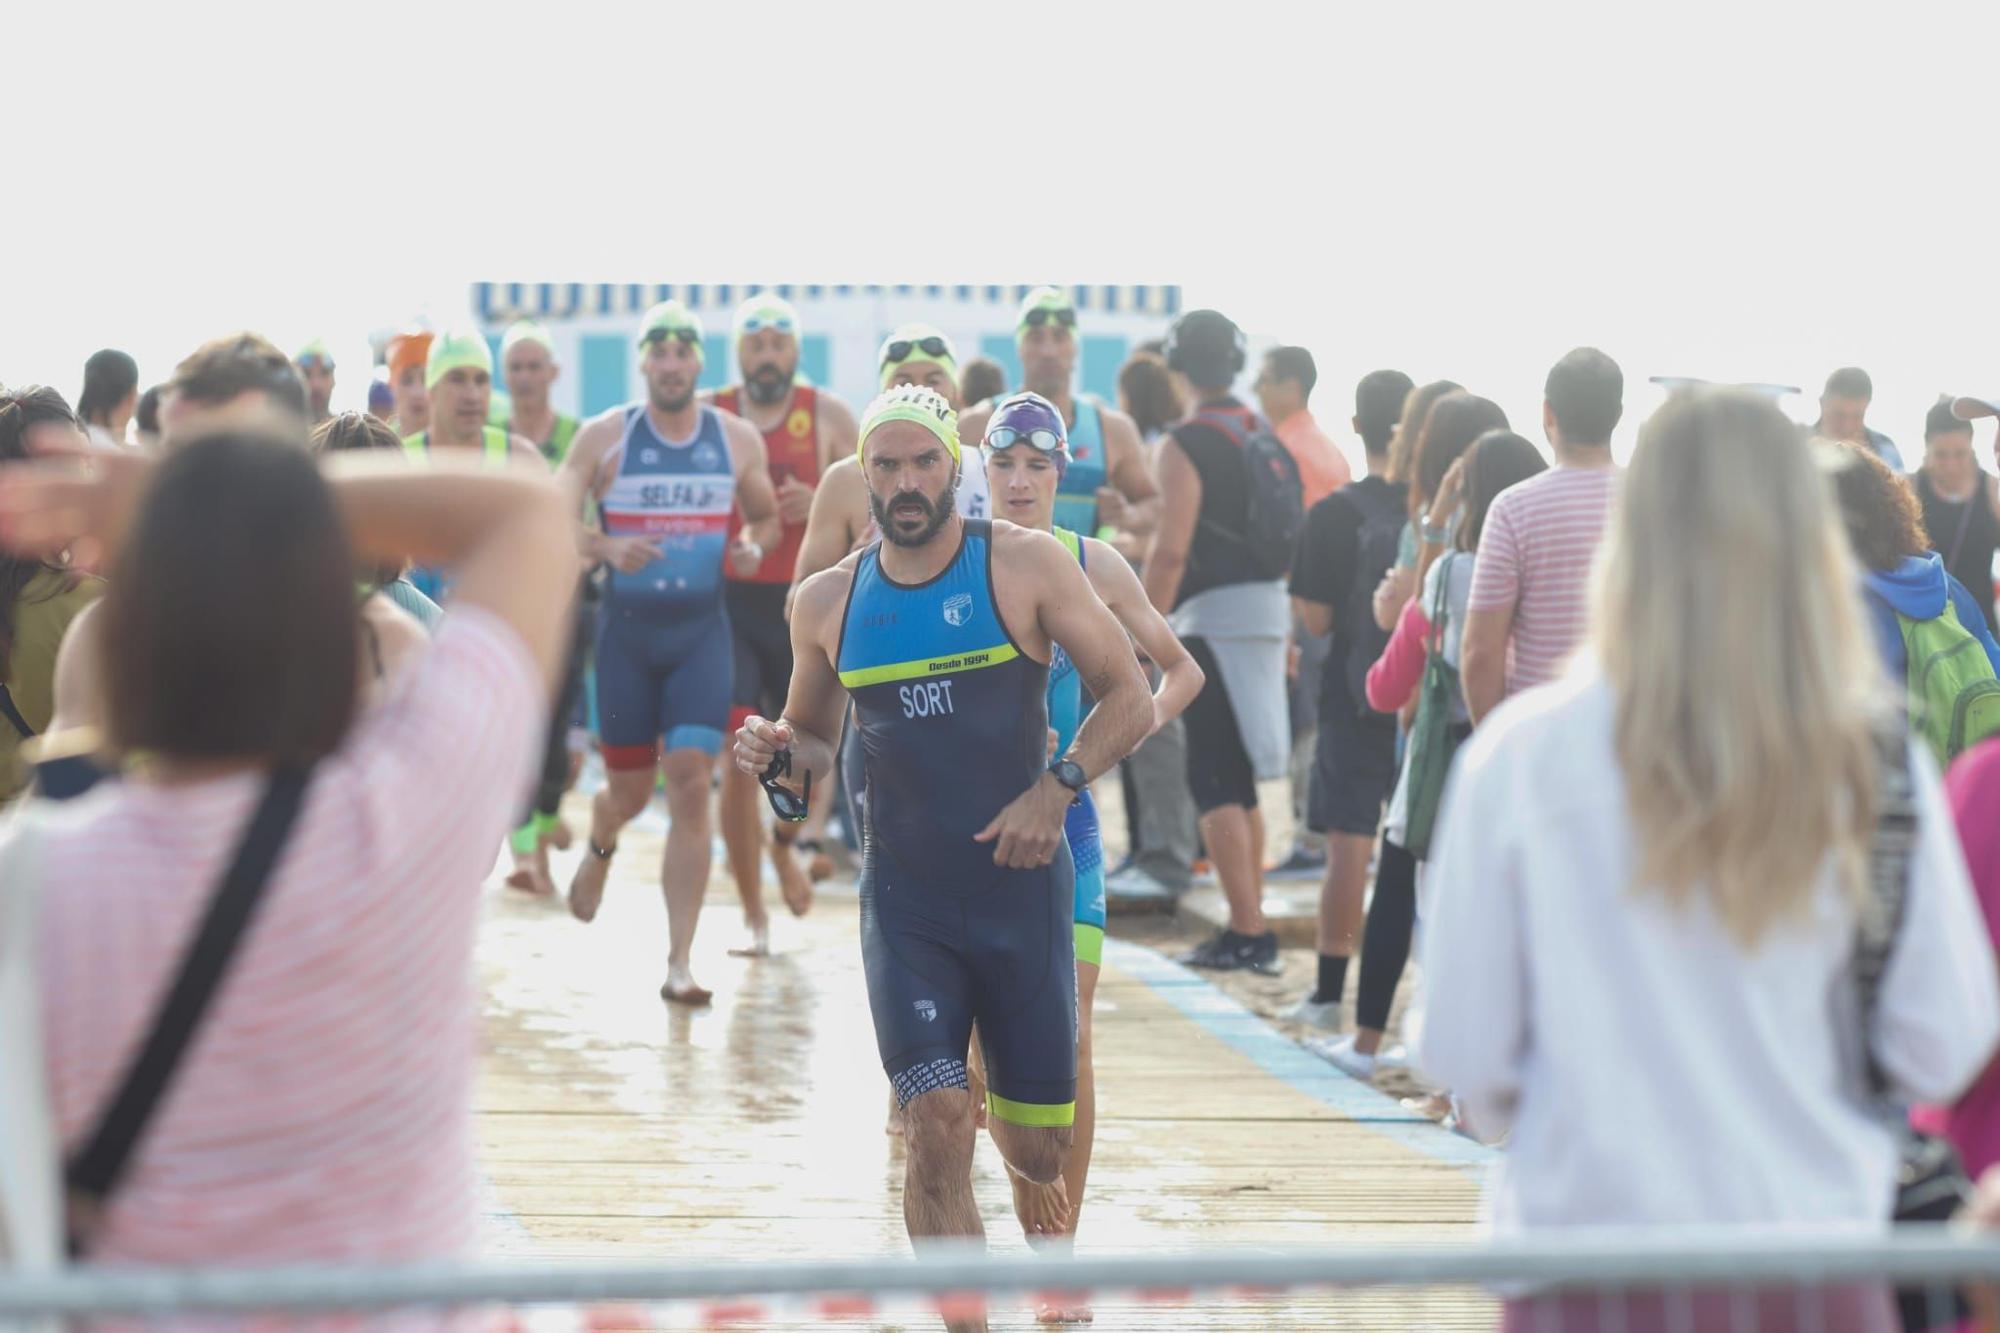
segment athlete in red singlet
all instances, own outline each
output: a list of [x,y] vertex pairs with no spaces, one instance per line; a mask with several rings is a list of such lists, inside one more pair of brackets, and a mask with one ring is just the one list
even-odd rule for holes
[[[742,383],[716,392],[714,406],[747,419],[764,434],[770,475],[779,503],[783,535],[751,575],[729,574],[725,593],[733,640],[735,726],[750,715],[776,716],[789,690],[793,661],[785,603],[815,490],[824,468],[855,449],[857,425],[853,412],[836,397],[799,380],[800,333],[798,315],[787,302],[770,293],[750,297],[737,311],[733,330]],[[769,952],[769,928],[761,891],[761,860],[766,843],[764,803],[754,776],[726,770],[721,785],[720,824],[744,910],[747,939],[734,953],[757,957]],[[810,909],[813,888],[793,855],[793,826],[774,828],[769,849],[786,904],[798,916]],[[825,856],[812,832],[824,819],[824,808],[797,841],[819,863]],[[731,539],[743,520],[738,510],[731,518]],[[830,863],[814,866],[816,878],[831,870]]]

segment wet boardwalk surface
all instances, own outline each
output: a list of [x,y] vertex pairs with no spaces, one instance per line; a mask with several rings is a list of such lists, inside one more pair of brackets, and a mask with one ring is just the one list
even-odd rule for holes
[[[694,955],[696,977],[717,992],[714,1007],[696,1013],[662,1004],[666,918],[654,877],[659,836],[630,830],[599,920],[582,927],[557,904],[491,891],[478,955],[487,1047],[477,1102],[477,1133],[495,1204],[496,1251],[567,1261],[809,1260],[909,1252],[901,1220],[902,1146],[882,1130],[888,1097],[868,1020],[851,890],[824,893],[810,918],[776,922],[778,956],[752,961],[725,956],[739,934],[739,912],[718,871]],[[1099,1131],[1079,1242],[1085,1251],[1154,1253],[1221,1246],[1388,1242],[1467,1235],[1477,1211],[1481,1153],[1323,1064],[1205,982],[1141,947],[1113,942],[1097,997]],[[1326,1293],[1169,1307],[1099,1302],[1097,1329],[1485,1328],[1493,1307],[1468,1293]],[[996,1150],[983,1138],[975,1164],[975,1190],[994,1251],[1025,1252]],[[935,1319],[914,1315],[841,1327],[934,1329]],[[994,1329],[1034,1327],[1026,1309],[1000,1307]],[[824,1327],[774,1317],[758,1327]]]

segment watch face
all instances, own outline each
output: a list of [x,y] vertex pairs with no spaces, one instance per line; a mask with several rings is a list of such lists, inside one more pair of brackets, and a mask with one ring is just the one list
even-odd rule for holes
[[1086,777],[1080,766],[1073,761],[1064,759],[1059,761],[1052,766],[1052,770],[1062,783],[1074,791],[1085,785]]

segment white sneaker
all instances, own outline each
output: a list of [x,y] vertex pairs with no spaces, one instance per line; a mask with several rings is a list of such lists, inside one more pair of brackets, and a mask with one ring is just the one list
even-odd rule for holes
[[1180,895],[1154,876],[1137,865],[1125,867],[1107,878],[1104,886],[1107,893],[1127,897],[1166,898],[1176,898]]
[[1308,1049],[1357,1080],[1366,1081],[1376,1072],[1379,1061],[1376,1055],[1358,1052],[1355,1048],[1355,1040],[1352,1034],[1337,1037],[1312,1040],[1305,1043]]
[[1312,999],[1312,991],[1308,992],[1286,1016],[1287,1020],[1333,1032],[1340,1028],[1340,1002],[1317,1002]]

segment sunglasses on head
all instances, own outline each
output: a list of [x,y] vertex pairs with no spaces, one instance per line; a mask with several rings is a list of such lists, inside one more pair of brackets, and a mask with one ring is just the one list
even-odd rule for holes
[[792,769],[792,751],[788,747],[776,753],[767,767],[758,778],[773,811],[779,819],[795,823],[805,821],[808,815],[812,776],[810,768],[805,773],[801,792],[795,793],[780,784],[780,780],[790,776]]
[[1054,453],[1063,447],[1065,441],[1054,431],[1045,427],[1024,431],[1009,427],[1001,426],[989,430],[984,441],[986,447],[996,450],[1003,450],[1023,441],[1041,453]]
[[1023,318],[1024,325],[1031,327],[1040,327],[1052,321],[1063,328],[1074,328],[1077,322],[1075,310],[1067,307],[1055,308],[1042,307],[1028,311]]
[[900,339],[890,342],[885,349],[883,365],[892,365],[907,360],[914,351],[922,351],[927,357],[938,358],[947,355],[947,343],[942,336],[934,335],[916,339]]
[[781,315],[753,315],[745,319],[742,324],[742,332],[746,335],[765,330],[771,330],[788,335],[796,333],[794,320],[789,316]]
[[678,339],[684,344],[693,345],[700,341],[699,335],[694,329],[688,327],[656,328],[647,331],[642,340],[647,346],[664,342],[670,337]]

